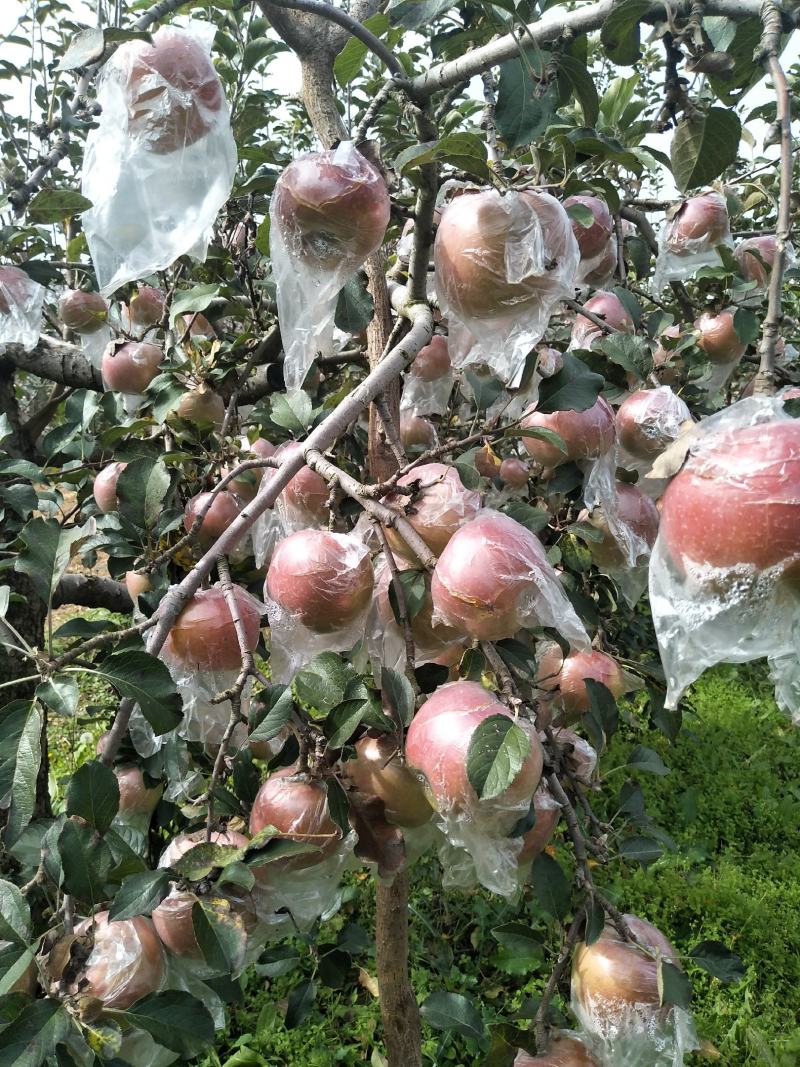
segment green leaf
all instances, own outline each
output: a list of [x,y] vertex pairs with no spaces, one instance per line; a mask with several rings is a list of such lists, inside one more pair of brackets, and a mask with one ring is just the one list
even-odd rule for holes
[[86,211],[92,207],[92,202],[76,191],[65,189],[46,189],[39,192],[30,203],[27,209],[27,215],[31,222],[42,224],[60,223],[64,220]]
[[399,572],[396,578],[392,577],[390,581],[388,593],[390,605],[396,622],[401,627],[401,622],[396,588],[394,583],[399,582],[402,590],[407,615],[410,621],[415,618],[424,605],[428,594],[428,588],[425,573],[421,571],[410,568]]
[[67,49],[56,68],[57,71],[68,71],[86,66],[101,58],[105,46],[103,30],[99,27],[93,27],[79,32],[73,37]]
[[601,937],[605,924],[605,913],[602,907],[592,900],[586,907],[586,922],[583,934],[583,940],[585,944],[589,946],[595,943]]
[[[760,19],[756,17],[741,20],[734,25],[730,19],[704,18],[703,29],[707,29],[716,49],[723,52],[734,61],[733,69],[726,75],[708,74],[707,81],[721,102],[729,107],[735,104],[750,88],[764,77],[764,70],[761,64],[753,62],[753,54],[759,44],[763,30]],[[717,35],[714,24],[721,24],[722,35]]]
[[149,915],[169,893],[171,876],[167,870],[148,870],[127,876],[122,883],[109,910],[109,919],[114,920],[129,919],[139,915]]
[[569,81],[583,113],[583,121],[586,126],[593,127],[596,123],[599,112],[599,100],[595,82],[584,63],[568,54],[562,54],[557,57],[559,70]]
[[300,390],[289,393],[282,393],[274,394],[270,403],[270,420],[278,426],[285,428],[294,434],[303,434],[311,424],[313,407],[310,395]]
[[566,455],[569,450],[563,438],[556,431],[543,427],[531,426],[524,428],[524,437],[541,440],[553,446]]
[[8,881],[0,879],[0,915],[6,923],[20,939],[25,940],[29,937],[31,920],[30,907],[18,887]]
[[11,747],[7,747],[4,739],[3,752],[5,757],[11,764],[11,798],[4,835],[4,840],[7,848],[14,844],[33,816],[36,799],[36,782],[41,762],[41,737],[44,718],[39,705],[33,702],[28,705],[19,733]]
[[365,330],[374,317],[374,300],[367,288],[366,275],[360,270],[350,278],[339,293],[334,318],[335,326],[347,334],[358,334]]
[[479,410],[485,410],[491,406],[504,390],[504,385],[499,379],[493,376],[488,377],[477,374],[470,370],[464,370],[464,376],[473,392],[474,403]]
[[601,731],[606,743],[610,742],[617,729],[619,716],[618,708],[615,698],[606,686],[594,679],[586,678],[584,682],[590,699],[591,709],[590,714]]
[[188,312],[201,312],[207,309],[215,298],[219,297],[220,289],[219,285],[213,284],[200,284],[188,290],[181,290],[175,296],[170,307],[170,324],[174,326],[177,317]]
[[381,670],[381,690],[397,722],[406,727],[410,724],[414,714],[415,706],[414,692],[408,680],[404,674],[384,666]]
[[595,345],[595,349],[602,352],[613,363],[621,367],[627,372],[634,375],[640,380],[644,380],[651,371],[653,364],[651,352],[646,340],[642,337],[625,333],[619,332],[602,337]]
[[351,737],[362,721],[368,709],[368,705],[362,700],[353,699],[344,701],[331,710],[326,720],[325,731],[330,749],[338,749],[343,747]]
[[512,500],[502,508],[504,513],[534,533],[537,533],[549,525],[551,518],[549,512],[542,508],[536,508],[520,500]]
[[116,489],[120,515],[139,529],[151,531],[163,513],[165,499],[171,483],[170,475],[162,458],[144,457],[129,462],[118,478]]
[[540,939],[535,936],[527,924],[516,922],[509,922],[492,930],[492,934],[501,946],[501,951],[498,955],[497,962],[501,969],[510,974],[521,975],[533,971],[543,958],[543,945]]
[[687,975],[679,968],[662,957],[659,961],[658,978],[658,987],[661,1005],[675,1005],[684,1009],[689,1009],[692,993],[691,983]]
[[225,867],[230,863],[240,860],[245,853],[239,847],[203,841],[195,845],[176,860],[171,868],[189,881],[198,881],[208,876],[213,869]]
[[663,849],[654,839],[638,835],[634,835],[623,840],[619,848],[620,855],[628,861],[639,863],[644,869],[657,860],[663,853]]
[[609,59],[615,64],[628,66],[637,62],[641,55],[640,42],[640,29],[644,15],[651,9],[648,0],[623,0],[614,4],[601,29],[601,42]]
[[324,714],[330,711],[344,700],[348,683],[356,676],[356,671],[337,654],[333,652],[324,652],[319,655],[306,667],[298,673],[295,679],[295,686],[298,697],[303,703],[311,706]]
[[301,983],[293,988],[289,994],[285,1019],[285,1025],[287,1029],[293,1029],[302,1024],[309,1014],[316,998],[316,984],[310,980]]
[[130,1024],[148,1032],[156,1042],[186,1058],[191,1058],[198,1055],[213,1043],[215,1032],[212,1016],[200,1000],[186,992],[177,989],[152,994],[139,1002],[122,1015]]
[[446,992],[435,992],[428,995],[420,1008],[420,1012],[426,1023],[435,1029],[447,1032],[455,1032],[472,1039],[483,1040],[486,1035],[486,1030],[482,1017],[469,999],[461,994]]
[[500,796],[508,789],[518,775],[531,751],[531,740],[523,729],[508,716],[498,714],[489,717],[481,722],[472,734],[467,755],[467,771],[470,783],[480,799],[487,800]]
[[660,755],[653,750],[644,746],[637,746],[630,754],[627,765],[632,768],[662,777],[670,774],[670,768],[665,765]]
[[11,1022],[0,1033],[0,1067],[40,1067],[55,1053],[57,1044],[63,1040],[73,1031],[74,1025],[60,1001],[48,998],[27,1003]]
[[569,909],[571,897],[569,882],[560,864],[545,852],[538,855],[534,861],[531,878],[536,899],[541,908],[556,919],[562,918]]
[[676,185],[681,192],[709,184],[736,161],[741,134],[741,122],[735,111],[712,106],[706,114],[681,119],[674,133],[671,145],[671,163]]
[[194,933],[206,964],[215,972],[220,974],[236,973],[241,967],[243,962],[247,935],[241,922],[237,923],[233,912],[214,907],[213,903],[199,898],[192,907],[192,918]]
[[[533,58],[529,52],[523,57],[516,57],[501,64],[495,116],[498,133],[510,149],[529,145],[546,130],[554,118],[558,101],[558,86],[554,78],[544,88],[531,69]],[[538,59],[543,62],[545,57],[539,55]]]
[[452,0],[399,0],[399,2],[394,1],[390,6],[392,22],[407,29],[415,29],[428,24],[441,14],[451,8],[456,6]]
[[70,562],[70,552],[73,546],[94,531],[93,519],[83,527],[63,528],[57,520],[35,517],[28,522],[18,534],[25,546],[17,558],[15,569],[29,577],[37,593],[45,603],[49,603]]
[[110,684],[122,696],[135,700],[156,734],[161,735],[175,728],[182,719],[182,700],[168,669],[164,663],[143,650],[129,649],[116,652],[101,662],[92,672]]
[[[333,68],[336,81],[341,88],[346,88],[358,74],[362,68],[368,52],[366,44],[354,37],[350,37],[342,50],[336,57]],[[381,37],[388,30],[390,25],[388,16],[383,13],[378,13],[364,20],[363,25],[377,37]]]
[[575,221],[583,228],[590,228],[594,223],[594,213],[586,206],[579,203],[566,205],[566,210],[570,220]]
[[250,741],[270,741],[279,734],[290,719],[293,711],[293,702],[291,688],[275,685],[269,690],[262,691],[258,696],[260,701],[265,703],[268,711],[249,734]]
[[740,308],[735,311],[733,322],[734,329],[741,342],[748,345],[754,343],[758,338],[760,334],[760,322],[757,316],[753,312],[744,308]]
[[62,868],[65,890],[80,900],[92,904],[98,904],[107,899],[106,885],[114,865],[114,859],[109,847],[91,827],[66,819],[58,835],[57,846]]
[[547,413],[562,410],[582,411],[594,405],[604,385],[604,377],[590,370],[580,359],[566,351],[563,355],[564,365],[558,373],[540,383],[539,398],[536,411]]
[[689,954],[694,963],[725,984],[736,983],[742,981],[745,975],[745,969],[741,958],[722,943],[717,941],[710,940],[701,942],[694,947]]
[[109,828],[118,811],[120,798],[119,784],[112,768],[98,760],[90,760],[79,767],[72,776],[67,789],[66,802],[67,815],[78,815],[102,834]]
[[635,74],[628,77],[618,77],[613,79],[604,93],[599,106],[600,113],[606,125],[612,127],[616,126],[625,110],[631,102],[639,82],[639,76]]
[[487,153],[484,141],[475,134],[465,133],[453,133],[439,140],[413,145],[399,154],[394,161],[394,168],[400,173],[411,177],[413,182],[413,172],[423,165],[436,162],[446,163],[458,170],[462,170],[488,181],[493,181],[493,175],[487,163]]
[[77,708],[79,697],[79,688],[74,678],[68,675],[57,675],[39,684],[36,690],[36,697],[57,715],[68,717],[73,716]]

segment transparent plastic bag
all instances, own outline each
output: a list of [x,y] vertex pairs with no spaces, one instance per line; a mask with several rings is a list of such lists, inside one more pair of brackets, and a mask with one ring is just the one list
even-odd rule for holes
[[493,640],[511,637],[522,627],[554,627],[576,648],[589,647],[589,639],[538,539],[526,528],[505,514],[484,508],[476,518],[462,526],[451,539],[438,561],[432,577],[433,623],[448,625],[471,637]]
[[[110,324],[104,323],[98,328],[89,332],[79,332],[78,335],[81,348],[88,361],[99,371],[101,370],[103,356],[110,343],[114,340],[114,332]],[[108,387],[104,383],[104,388]]]
[[[591,710],[592,702],[585,683],[588,678],[605,685],[615,699],[642,686],[640,678],[623,670],[614,658],[596,648],[568,652],[566,657],[557,642],[547,641],[537,645],[537,670],[535,681],[541,697],[537,721],[541,726],[548,725],[551,719],[562,725],[580,720],[581,716]],[[574,736],[571,731],[561,730],[558,737],[566,743],[572,743]]]
[[[419,486],[413,497],[396,491],[383,498],[386,504],[404,515],[416,532],[435,554],[440,554],[456,530],[475,517],[480,512],[481,502],[479,493],[464,486],[456,468],[447,464],[434,462],[420,465],[398,480],[397,485],[404,488]],[[395,554],[416,562],[416,555],[394,528],[386,527],[386,537]]]
[[547,193],[487,191],[456,196],[444,210],[435,241],[436,293],[448,321],[450,355],[455,367],[484,363],[509,387],[519,386],[528,354],[544,335],[553,309],[563,299],[573,297],[580,255],[568,215],[561,204]]
[[335,312],[339,291],[370,255],[380,247],[389,221],[389,197],[382,174],[347,140],[331,151],[306,153],[292,162],[278,178],[270,203],[270,249],[285,356],[284,375],[288,391],[299,390],[316,356],[332,352]]
[[83,216],[83,224],[101,292],[108,295],[127,282],[167,268],[184,253],[204,261],[216,215],[230,195],[237,159],[223,87],[209,57],[215,29],[211,23],[192,22],[190,32],[166,25],[155,32],[152,44],[137,40],[123,43],[104,66],[98,84],[97,100],[102,109],[97,127],[88,134],[82,174],[82,192],[94,204]]
[[76,990],[101,999],[106,1007],[124,1010],[152,992],[162,988],[165,976],[165,956],[160,942],[150,919],[140,916],[131,919],[110,921],[106,910],[75,925],[75,933],[79,935],[93,931],[93,947],[79,975],[79,981],[85,978],[87,985],[76,982]]
[[553,1035],[547,1052],[535,1057],[523,1050],[519,1050],[512,1067],[601,1067],[591,1055],[584,1035],[571,1031],[559,1031]]
[[421,350],[403,377],[403,386],[400,403],[400,410],[418,416],[443,414],[447,411],[455,379],[455,373],[450,361],[446,339],[440,334],[435,334],[430,343]]
[[796,580],[800,563],[800,424],[785,413],[781,396],[744,399],[698,424],[685,466],[672,480],[663,499],[661,526],[650,564],[650,602],[660,652],[668,683],[667,707],[675,707],[686,688],[710,666],[720,662],[741,663],[766,657],[776,686],[776,699],[795,721],[800,721],[800,669],[796,655],[800,636],[800,597]]
[[30,351],[36,347],[40,337],[45,289],[22,270],[10,265],[1,265],[0,270],[0,354],[8,344],[20,344],[26,351]]
[[603,288],[608,284],[613,281],[618,263],[618,247],[616,234],[612,234],[608,239],[604,248],[596,255],[588,259],[582,259],[579,268],[577,280],[578,285],[596,289]]
[[655,458],[679,437],[686,423],[693,421],[691,413],[685,402],[669,386],[665,385],[654,389],[641,389],[629,395],[621,404],[616,414],[617,437],[620,448],[617,465],[636,471],[642,476],[649,471]]
[[290,682],[297,670],[323,651],[343,651],[351,648],[364,637],[367,616],[373,595],[374,579],[369,550],[359,539],[351,535],[313,530],[302,530],[281,541],[275,549],[265,584],[265,595],[271,635],[270,663],[273,681]]
[[653,284],[656,293],[673,281],[687,281],[703,266],[716,267],[721,265],[721,259],[715,248],[721,244],[733,249],[726,200],[722,193],[712,190],[684,201],[665,223],[659,238],[659,247]]
[[[331,491],[324,479],[309,466],[303,466],[282,491],[275,504],[275,512],[280,523],[265,523],[266,541],[278,528],[286,535],[310,528],[327,528],[330,512],[328,504]],[[282,462],[292,458],[304,447],[301,443],[292,441],[279,445],[274,454],[274,458]],[[271,477],[271,471],[265,470],[264,479]]]

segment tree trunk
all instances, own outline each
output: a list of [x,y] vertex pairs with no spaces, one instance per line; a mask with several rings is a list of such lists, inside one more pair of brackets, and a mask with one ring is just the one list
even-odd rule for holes
[[388,887],[377,882],[376,901],[376,941],[377,973],[384,1035],[390,1067],[421,1067],[421,1037],[419,1008],[410,983],[408,939],[408,909],[409,877],[407,869],[402,869]]

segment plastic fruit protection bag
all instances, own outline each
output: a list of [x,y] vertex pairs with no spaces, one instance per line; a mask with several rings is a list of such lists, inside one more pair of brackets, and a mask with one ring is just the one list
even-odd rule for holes
[[629,1004],[616,1001],[608,1002],[600,998],[590,998],[588,1006],[581,1005],[573,996],[571,1008],[583,1030],[582,1038],[602,1067],[684,1067],[685,1055],[699,1047],[692,1016],[682,1008],[672,1006],[665,1019],[663,1011],[646,1004]]
[[702,267],[718,267],[723,264],[716,246],[733,247],[725,197],[719,192],[711,191],[692,198],[684,203],[672,217],[666,220],[659,237],[659,247],[653,284],[656,293],[673,281],[687,281]]
[[123,43],[104,66],[99,82],[97,99],[102,109],[97,127],[88,135],[82,177],[82,192],[94,204],[83,216],[83,224],[101,292],[108,295],[125,283],[165,269],[184,253],[204,261],[215,218],[231,192],[237,157],[223,87],[209,57],[215,30],[210,23],[192,22],[191,32],[169,26],[155,31],[152,44],[139,40]]
[[45,289],[21,269],[8,265],[0,267],[0,354],[8,344],[20,344],[26,351],[30,351],[36,347],[40,337]]
[[596,255],[587,259],[581,259],[577,279],[577,285],[594,289],[602,289],[613,280],[618,263],[618,244],[616,234],[612,234],[608,239],[604,248]]
[[278,312],[285,356],[284,375],[288,391],[299,390],[316,355],[332,353],[335,309],[340,290],[371,254],[380,247],[389,221],[389,199],[383,176],[350,142],[342,142],[335,150],[303,154],[286,168],[277,181],[270,203],[270,253],[277,294]]
[[488,191],[455,197],[444,210],[435,243],[436,291],[448,323],[450,356],[455,367],[484,363],[508,386],[516,388],[521,381],[528,354],[545,333],[552,312],[561,299],[573,298],[580,256],[569,217],[560,203],[548,194]]
[[443,414],[447,411],[451,394],[455,379],[455,374],[449,356],[446,339],[441,334],[436,334],[428,345],[423,347],[403,377],[403,385],[400,402],[400,411],[419,416]]
[[[667,385],[652,389],[642,389],[630,395],[622,404],[616,417],[619,447],[616,459],[617,465],[639,473],[640,483],[651,469],[655,459],[680,436],[686,423],[693,421],[691,413],[685,402]],[[641,488],[646,492],[651,488],[642,483]]]
[[661,526],[650,564],[650,602],[660,653],[668,683],[667,706],[675,708],[684,690],[708,668],[720,662],[741,663],[767,657],[779,706],[800,722],[800,667],[796,653],[800,643],[800,594],[797,577],[800,566],[800,423],[785,412],[781,397],[744,399],[699,424],[690,444],[687,462],[671,482],[663,499]]

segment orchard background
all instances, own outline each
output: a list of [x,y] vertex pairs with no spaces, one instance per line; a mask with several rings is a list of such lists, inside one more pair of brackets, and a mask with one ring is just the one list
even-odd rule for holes
[[[2,17],[0,300],[0,638],[0,1064],[315,1064],[656,1067],[708,1060],[785,1065],[798,1062],[797,810],[800,460],[797,275],[790,234],[798,199],[790,107],[798,86],[795,7],[720,0],[662,6],[643,0],[555,5],[360,0],[342,9],[318,0],[30,4]],[[286,93],[289,54],[301,67],[300,94]]]

